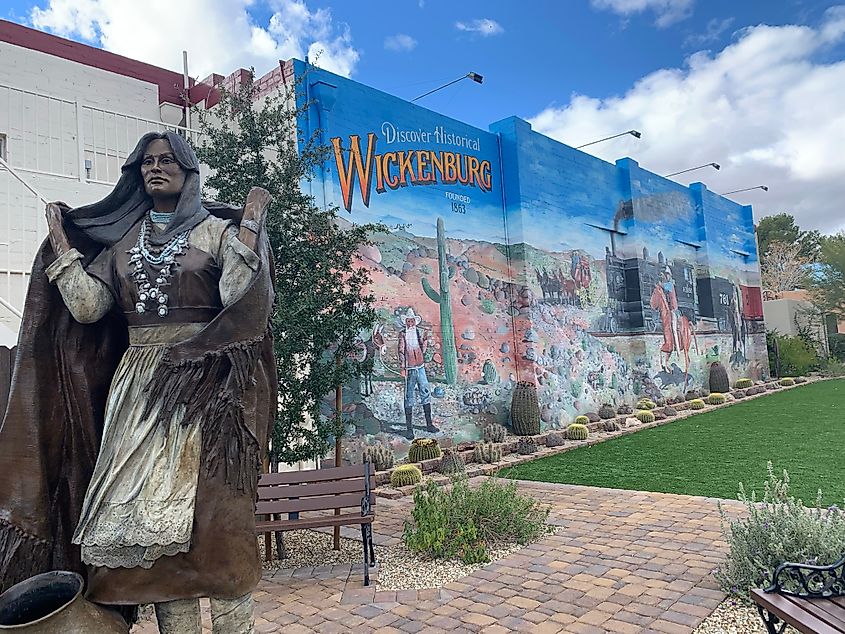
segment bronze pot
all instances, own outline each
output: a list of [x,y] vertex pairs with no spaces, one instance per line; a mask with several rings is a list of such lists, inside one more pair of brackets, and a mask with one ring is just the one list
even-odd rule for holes
[[64,571],[53,571],[32,577],[10,588],[0,596],[0,633],[29,634],[128,634],[129,626],[118,614],[88,601],[82,595],[84,584],[82,577],[78,574]]

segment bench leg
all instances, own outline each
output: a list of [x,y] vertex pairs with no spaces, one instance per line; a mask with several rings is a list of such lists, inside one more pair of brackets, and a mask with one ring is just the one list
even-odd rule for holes
[[[757,608],[760,615],[769,634],[783,634],[784,631],[787,624],[783,622],[775,615],[769,612],[758,605]],[[780,626],[778,629],[778,623]]]
[[361,524],[363,552],[364,556],[364,586],[370,586],[369,571],[370,564],[369,561],[369,551],[367,539],[367,524]]
[[367,524],[367,534],[369,547],[370,559],[370,567],[373,567],[377,563],[374,551],[373,537],[372,524]]

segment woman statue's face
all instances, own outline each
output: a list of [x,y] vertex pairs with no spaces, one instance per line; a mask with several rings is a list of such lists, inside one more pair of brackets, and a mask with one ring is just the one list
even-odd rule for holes
[[148,144],[141,163],[141,173],[146,192],[155,200],[162,199],[178,199],[185,182],[186,173],[176,160],[169,142],[165,139],[155,139]]

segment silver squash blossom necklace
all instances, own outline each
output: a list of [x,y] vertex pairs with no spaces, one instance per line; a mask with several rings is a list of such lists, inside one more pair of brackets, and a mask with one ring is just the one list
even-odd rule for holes
[[[146,240],[151,230],[149,217],[145,217],[141,225],[137,242],[128,252],[130,274],[134,280],[138,291],[138,301],[134,307],[138,314],[143,314],[150,310],[156,310],[161,319],[168,315],[168,295],[163,291],[163,287],[169,286],[173,271],[178,264],[174,259],[184,253],[188,246],[188,230],[183,231],[170,240],[157,252],[152,252]],[[143,268],[143,260],[155,267],[160,267],[156,279],[151,282]],[[155,220],[169,221],[171,214],[156,214],[152,211],[150,215]]]

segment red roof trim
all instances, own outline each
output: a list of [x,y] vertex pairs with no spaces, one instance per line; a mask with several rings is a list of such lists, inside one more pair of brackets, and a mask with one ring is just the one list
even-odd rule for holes
[[[0,41],[25,48],[41,52],[124,76],[130,77],[158,85],[159,89],[159,101],[182,105],[181,88],[183,84],[182,74],[148,64],[90,46],[46,33],[4,20],[0,20]],[[189,86],[193,86],[195,82],[189,78]]]

